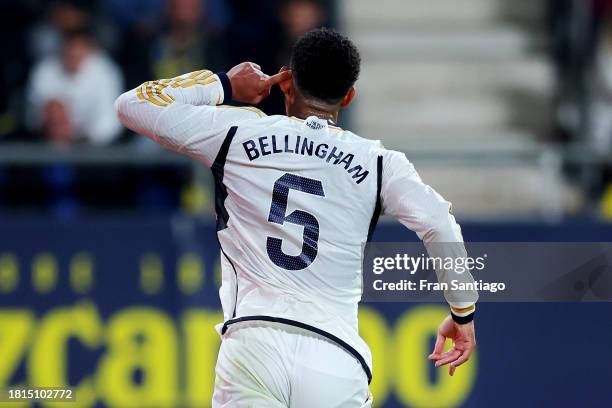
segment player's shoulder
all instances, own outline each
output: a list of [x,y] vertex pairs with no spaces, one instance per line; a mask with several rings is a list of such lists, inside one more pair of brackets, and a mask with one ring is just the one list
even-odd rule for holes
[[282,115],[267,115],[262,111],[256,108],[248,106],[237,107],[222,105],[219,107],[229,109],[235,112],[235,115],[241,115],[243,120],[242,120],[236,125],[240,128],[244,129],[248,128],[257,131],[259,130],[269,132],[278,131],[278,129],[283,129],[289,131],[295,127],[295,122],[299,121],[299,119]]
[[416,171],[412,162],[408,158],[405,153],[395,150],[387,149],[381,146],[376,153],[382,160],[382,169],[383,179],[393,175],[401,174],[409,176],[414,175]]
[[382,161],[383,175],[385,172],[408,171],[414,171],[414,167],[413,165],[404,152],[386,148],[379,139],[367,139],[348,131],[343,132],[347,138],[355,143],[358,143],[364,146],[371,158]]
[[380,140],[376,139],[369,139],[358,135],[352,131],[348,130],[341,129],[342,131],[340,135],[340,138],[351,144],[356,145],[362,146],[362,148],[372,154],[375,154],[384,148]]
[[247,126],[252,125],[263,119],[267,118],[267,116],[263,111],[251,106],[238,106],[222,104],[215,106],[215,117],[219,122],[224,124],[229,128],[237,127],[237,128],[241,129]]
[[338,126],[334,122],[313,116],[304,119],[293,116],[276,115],[270,117],[270,121],[267,125],[278,123],[279,126],[286,126],[295,130],[303,132],[306,134],[315,135],[319,132],[322,132],[321,137],[324,133],[327,141],[334,144],[342,144],[350,146],[351,150],[359,150],[368,154],[374,152],[382,147],[380,140],[368,139],[360,136],[351,131]]
[[265,113],[259,109],[251,106],[239,106],[227,105],[217,105],[216,107],[221,113],[225,113],[230,114],[238,119],[243,120],[252,120],[261,119],[267,117]]

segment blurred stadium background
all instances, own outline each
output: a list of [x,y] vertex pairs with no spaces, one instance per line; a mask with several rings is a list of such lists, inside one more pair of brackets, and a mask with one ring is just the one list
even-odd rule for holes
[[[23,0],[1,2],[0,105],[0,385],[77,386],[78,401],[71,407],[209,407],[219,339],[212,326],[222,319],[216,292],[219,272],[212,211],[213,191],[208,170],[122,129],[114,116],[113,101],[121,92],[142,82],[202,68],[222,71],[243,60],[255,61],[270,74],[286,63],[292,42],[304,32],[320,25],[334,26],[352,37],[361,49],[363,62],[356,103],[343,115],[341,125],[365,137],[381,139],[387,147],[405,151],[424,179],[451,201],[468,241],[612,241],[612,54],[611,0],[296,0],[251,2],[236,0]],[[606,306],[591,304],[482,304],[477,315],[479,354],[452,379],[425,361],[437,325],[446,312],[444,305],[368,304],[361,309],[361,331],[373,348],[375,361],[372,389],[379,407],[575,407],[606,407],[612,405],[610,360],[605,350],[612,340],[612,323]],[[387,219],[378,228],[375,240],[415,240],[413,235]],[[278,90],[260,107],[269,114],[284,113]]]

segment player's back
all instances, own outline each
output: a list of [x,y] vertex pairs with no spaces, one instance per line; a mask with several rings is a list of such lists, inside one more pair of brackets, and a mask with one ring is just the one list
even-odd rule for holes
[[290,319],[332,332],[341,338],[357,339],[357,304],[361,296],[361,246],[366,240],[376,217],[379,183],[379,142],[364,139],[313,116],[305,120],[283,116],[271,116],[245,122],[231,129],[213,165],[217,186],[217,201],[218,233],[224,256],[224,272],[221,296],[227,320],[244,316],[266,316]]
[[[371,352],[358,333],[357,306],[361,296],[361,246],[369,238],[380,211],[395,217],[427,244],[439,242],[463,242],[461,231],[450,211],[450,204],[423,182],[404,154],[383,149],[379,142],[363,139],[314,116],[304,120],[282,116],[266,116],[251,108],[242,109],[219,104],[232,99],[232,91],[227,75],[201,70],[172,79],[147,82],[119,97],[115,105],[119,118],[126,127],[150,138],[165,147],[190,156],[211,169],[216,179],[216,206],[219,241],[221,245],[222,281],[220,293],[225,321],[218,326],[224,340],[217,370],[220,379],[215,394],[222,400],[235,394],[240,399],[244,385],[236,383],[234,346],[255,359],[248,363],[254,371],[260,352],[269,353],[269,340],[261,339],[261,348],[244,345],[233,334],[244,328],[252,341],[261,334],[250,330],[263,325],[269,337],[283,336],[282,346],[291,361],[310,366],[309,360],[331,342],[336,345],[327,349],[334,381],[325,398],[337,395],[337,368],[342,367],[349,384],[354,379],[355,360],[344,360],[334,347],[339,346],[354,356],[371,381]],[[473,318],[476,296],[471,301],[446,293],[454,318],[467,321]],[[465,248],[461,245],[427,248],[437,256],[465,257]],[[359,402],[364,387],[347,386]],[[255,75],[257,89],[271,80]],[[295,346],[297,342],[311,348],[302,356]],[[440,280],[448,281],[448,270],[436,270]],[[288,329],[287,325],[296,326],[300,336]],[[285,358],[280,358],[277,369],[285,366]],[[242,67],[256,69],[247,62]],[[319,381],[313,389],[321,389]],[[286,371],[281,377],[292,376]]]

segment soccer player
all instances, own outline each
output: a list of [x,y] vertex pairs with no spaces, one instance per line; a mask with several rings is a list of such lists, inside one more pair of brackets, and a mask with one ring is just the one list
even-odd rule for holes
[[[244,62],[221,74],[203,70],[168,79],[147,82],[119,97],[115,105],[122,124],[166,147],[194,158],[211,169],[216,181],[217,233],[221,248],[222,282],[220,293],[225,321],[217,327],[223,337],[217,363],[213,407],[369,407],[373,402],[367,386],[371,378],[371,352],[358,333],[358,303],[361,297],[361,245],[371,236],[381,211],[393,216],[416,233],[427,244],[438,242],[455,242],[464,249],[460,229],[450,211],[450,204],[423,182],[404,154],[384,149],[378,141],[365,139],[336,126],[338,112],[352,102],[360,69],[360,53],[349,39],[330,29],[316,29],[304,35],[293,48],[290,64],[274,76],[265,75],[255,63]],[[447,298],[451,308],[449,316],[441,323],[434,351],[429,357],[439,365],[450,364],[450,374],[469,357],[475,345],[473,321],[475,303]],[[256,108],[221,105],[231,101],[255,104],[267,96],[274,85],[279,85],[284,95],[287,115],[267,116]],[[444,339],[451,338],[454,343],[450,351],[443,352]]]

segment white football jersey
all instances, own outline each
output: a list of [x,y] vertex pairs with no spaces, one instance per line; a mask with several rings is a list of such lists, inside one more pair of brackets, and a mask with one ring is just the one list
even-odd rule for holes
[[[371,379],[371,355],[368,347],[358,334],[358,304],[362,293],[361,262],[362,244],[369,239],[381,211],[393,216],[427,242],[462,242],[461,231],[450,212],[450,204],[422,181],[404,154],[384,149],[379,141],[367,140],[314,116],[302,119],[284,116],[267,116],[257,109],[219,106],[226,99],[231,99],[231,87],[225,74],[197,71],[174,79],[148,82],[124,94],[117,100],[116,109],[125,126],[154,140],[164,146],[193,157],[212,169],[216,184],[217,227],[222,259],[222,284],[220,294],[225,320],[219,330],[224,331],[229,325],[246,320],[271,321],[295,325],[318,333],[338,343],[359,360]],[[474,311],[474,304],[448,300],[457,316],[467,316]]]

